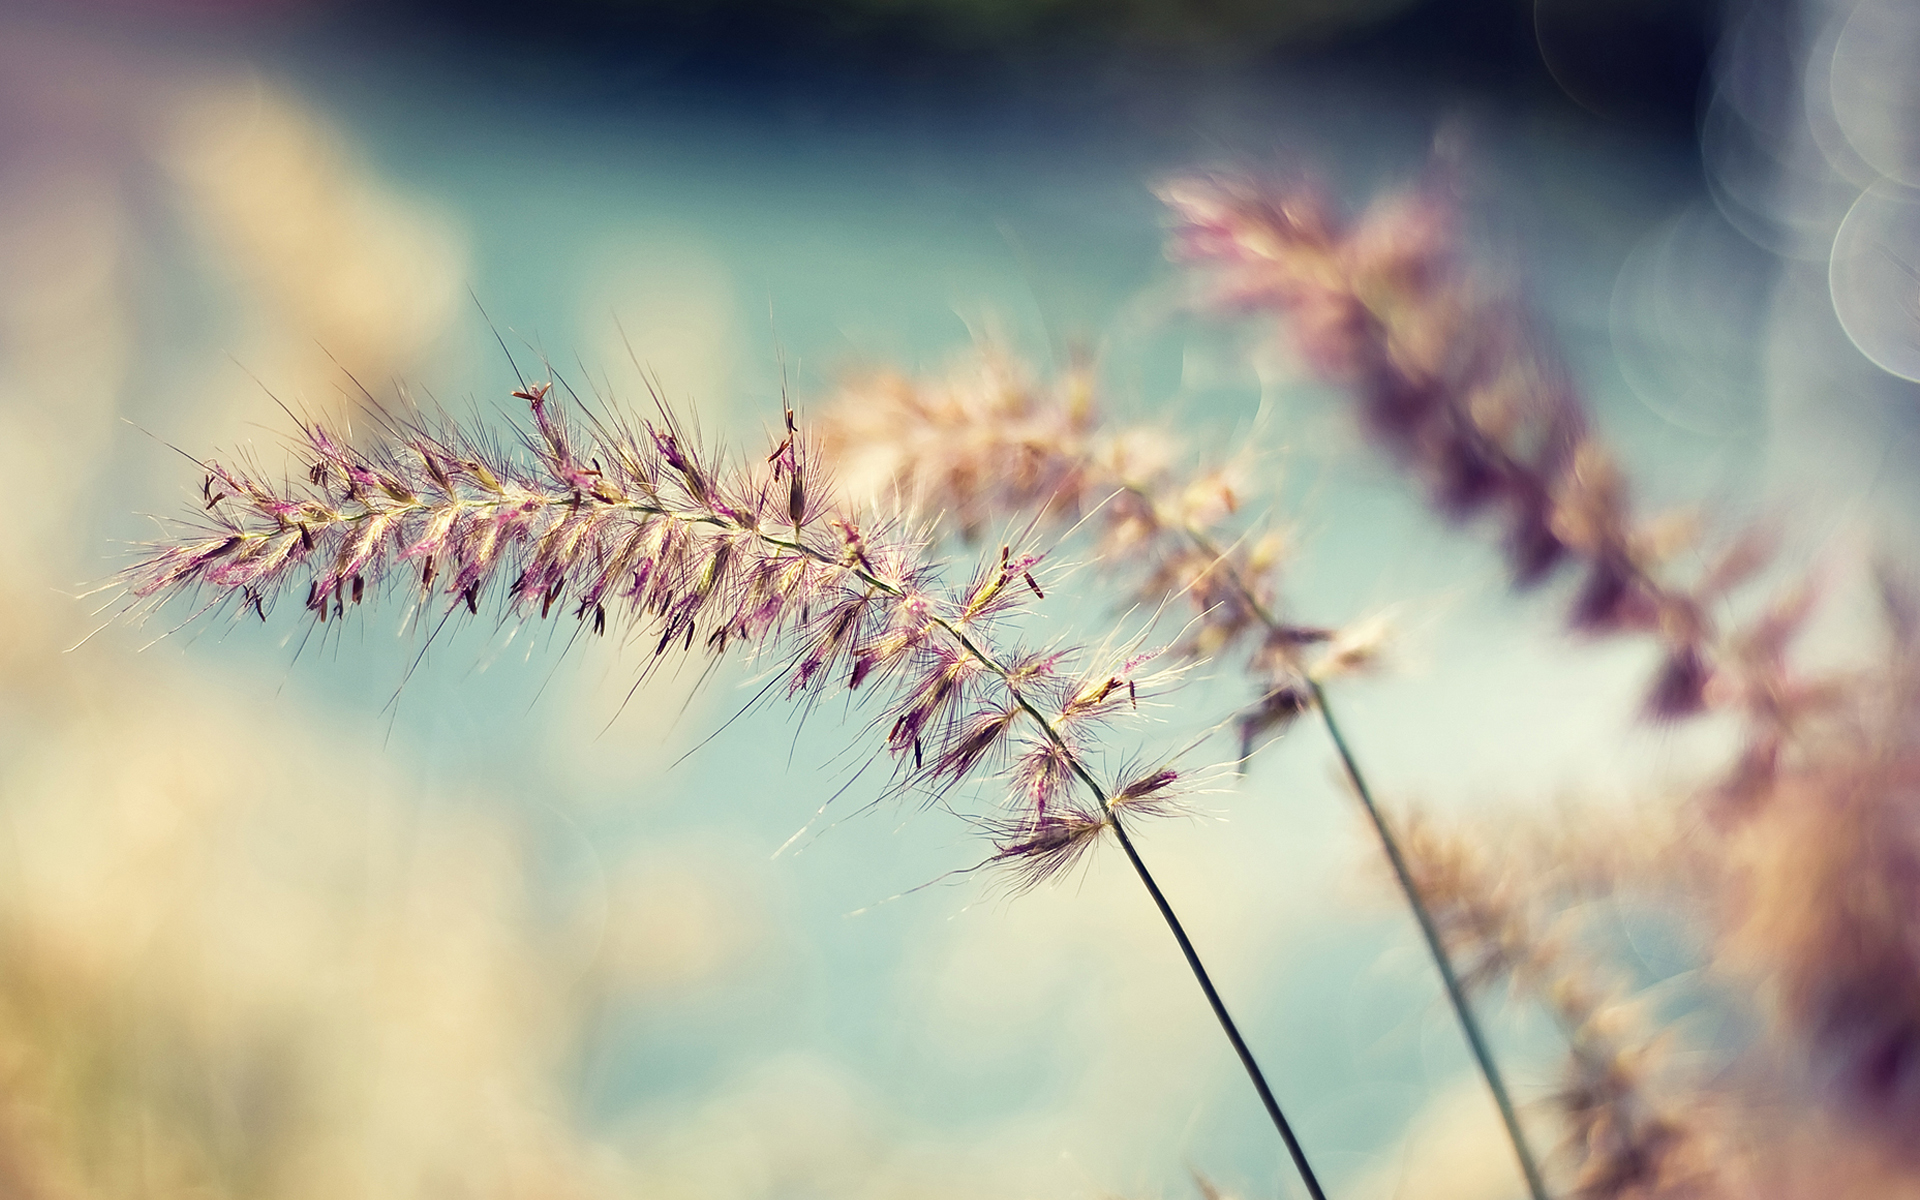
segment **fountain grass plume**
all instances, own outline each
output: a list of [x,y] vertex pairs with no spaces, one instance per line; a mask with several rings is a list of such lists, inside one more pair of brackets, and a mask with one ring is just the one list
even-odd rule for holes
[[[532,420],[514,454],[480,433],[381,414],[374,443],[364,450],[321,423],[303,423],[295,448],[303,473],[289,484],[270,483],[259,470],[205,462],[202,511],[176,539],[152,546],[125,578],[138,604],[193,593],[200,613],[222,608],[263,618],[294,594],[314,622],[337,621],[385,591],[446,615],[497,607],[505,620],[570,616],[593,636],[623,629],[659,660],[675,652],[744,650],[780,661],[788,698],[815,696],[832,687],[881,696],[883,740],[908,785],[943,791],[1010,757],[1024,821],[1050,828],[1081,778],[1118,804],[1140,793],[1141,779],[1098,777],[1088,757],[1103,728],[1157,683],[1149,653],[1106,663],[1075,647],[1033,651],[1003,645],[1007,621],[1040,596],[1041,556],[1002,546],[955,586],[902,523],[856,515],[834,503],[820,462],[790,409],[769,455],[726,466],[664,404],[645,422],[605,412],[571,423],[548,383],[516,390]],[[1179,775],[1158,763],[1143,775],[1170,792]]]
[[1691,520],[1637,516],[1627,479],[1551,345],[1510,294],[1488,285],[1468,261],[1451,168],[1442,160],[1417,187],[1382,197],[1358,214],[1348,216],[1313,186],[1226,172],[1176,178],[1159,189],[1173,221],[1168,255],[1191,268],[1202,308],[1278,319],[1310,369],[1348,391],[1368,433],[1395,461],[1424,482],[1433,507],[1451,520],[1491,517],[1504,526],[1504,548],[1516,585],[1528,588],[1569,567],[1581,573],[1567,616],[1581,633],[1642,635],[1660,647],[1660,663],[1645,691],[1642,714],[1658,723],[1731,711],[1745,728],[1745,744],[1711,796],[1723,819],[1737,820],[1766,804],[1796,728],[1834,700],[1830,682],[1795,671],[1787,651],[1810,614],[1813,590],[1799,580],[1762,602],[1751,596],[1773,557],[1770,537],[1757,528],[1733,535],[1689,573],[1676,564],[1694,542]]
[[1244,758],[1261,736],[1283,728],[1312,705],[1308,679],[1351,673],[1371,663],[1384,640],[1385,624],[1376,619],[1333,630],[1282,619],[1277,578],[1289,548],[1283,531],[1236,529],[1254,466],[1244,461],[1190,471],[1179,462],[1178,439],[1158,428],[1117,426],[1103,412],[1090,368],[1079,363],[1052,380],[1040,380],[1004,348],[988,343],[940,377],[914,378],[884,371],[845,383],[821,419],[824,447],[841,467],[846,486],[857,495],[898,495],[911,510],[939,515],[939,522],[972,543],[992,524],[1021,521],[1086,530],[1096,562],[1123,574],[1140,603],[1157,608],[1177,599],[1190,607],[1193,619],[1173,651],[1189,661],[1242,653],[1260,694],[1237,719]]
[[1173,935],[1313,1197],[1323,1194],[1292,1129],[1180,922],[1135,848],[1127,823],[1171,808],[1184,780],[1173,763],[1149,760],[1109,774],[1093,758],[1101,730],[1138,703],[1152,654],[1105,662],[1073,648],[1028,651],[1005,643],[1007,620],[1041,597],[1041,556],[1003,544],[956,586],[903,525],[857,513],[835,500],[821,455],[789,406],[767,454],[730,462],[715,454],[655,395],[655,416],[640,421],[609,410],[572,422],[550,383],[524,384],[512,395],[528,407],[517,454],[459,426],[380,415],[374,443],[364,450],[319,422],[303,422],[295,447],[302,476],[276,485],[253,469],[206,461],[201,512],[177,538],[151,546],[124,577],[137,607],[193,594],[200,614],[219,609],[267,620],[277,603],[305,588],[302,608],[313,622],[339,621],[382,590],[404,593],[448,617],[497,607],[506,618],[545,619],[566,611],[594,636],[624,626],[653,656],[738,649],[779,661],[789,697],[816,697],[833,688],[879,696],[884,746],[896,765],[896,785],[939,795],[1010,760],[1007,814],[986,819],[998,835],[990,863],[1008,869],[1017,886],[1032,886],[1074,866],[1108,836],[1119,843]]

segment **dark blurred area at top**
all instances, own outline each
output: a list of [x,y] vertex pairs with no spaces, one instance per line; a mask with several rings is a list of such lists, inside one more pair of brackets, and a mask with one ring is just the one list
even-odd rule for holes
[[1702,78],[1726,14],[1722,0],[556,0],[532,5],[520,0],[91,0],[96,16],[157,19],[189,33],[192,26],[292,22],[345,40],[476,54],[499,61],[501,84],[610,95],[663,82],[731,88],[741,95],[857,90],[871,101],[898,95],[1056,93],[1090,76],[1274,69],[1357,75],[1369,82],[1459,100],[1531,109],[1576,106],[1613,124],[1649,134],[1692,138]]

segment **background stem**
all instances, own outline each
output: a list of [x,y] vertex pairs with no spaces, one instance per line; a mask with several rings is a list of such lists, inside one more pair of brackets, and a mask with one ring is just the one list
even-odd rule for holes
[[[1543,1175],[1523,1131],[1504,1080],[1430,913],[1413,879],[1397,839],[1376,802],[1332,712],[1321,684],[1308,672],[1302,671],[1315,707],[1351,783],[1375,829],[1380,842],[1423,935],[1469,1047],[1499,1111],[1532,1200],[1551,1200]],[[1214,558],[1257,619],[1270,630],[1279,631],[1284,625],[1264,603],[1212,539],[1188,522],[1180,526],[1194,546]]]
[[1372,823],[1434,959],[1472,1053],[1491,1092],[1534,1200],[1548,1200],[1549,1194],[1540,1169],[1522,1132],[1514,1105],[1492,1055],[1470,1001],[1446,951],[1435,922],[1414,881],[1397,840],[1371,792],[1331,710],[1321,684],[1309,675],[1307,681],[1316,707],[1350,781]]

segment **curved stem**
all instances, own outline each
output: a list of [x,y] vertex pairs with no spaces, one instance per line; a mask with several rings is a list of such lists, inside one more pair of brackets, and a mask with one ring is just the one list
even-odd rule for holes
[[[1278,1102],[1175,913],[1144,864],[1122,824],[1118,804],[1065,739],[1054,722],[1015,681],[1010,670],[964,628],[971,612],[956,619],[931,613],[928,619],[984,669],[1000,677],[1015,704],[1060,752],[1097,803],[1169,929],[1280,1134],[1313,1200],[1326,1198]],[[897,598],[907,594],[901,584],[883,578],[866,563],[828,552],[804,539],[797,519],[788,537],[706,505],[673,506],[650,491],[640,498],[594,496],[595,504],[643,516],[711,526],[757,539],[764,544],[847,572],[871,589]],[[555,503],[554,496],[517,490],[512,494],[490,478],[482,482],[492,494],[484,498],[470,498],[450,493],[442,503],[388,491],[389,502],[355,494],[362,511],[353,514],[330,508],[314,514],[314,520],[356,526],[378,520],[391,521],[414,511],[469,507],[497,509],[529,503]],[[246,534],[250,537],[291,536],[289,528]],[[584,499],[576,488],[569,494],[574,505]],[[310,537],[305,526],[294,524],[303,539]]]
[[[1313,1200],[1327,1199],[1284,1112],[1180,921],[1138,853],[1121,820],[1120,811],[1112,797],[1064,739],[1055,725],[1010,678],[1008,670],[957,623],[936,615],[930,619],[953,639],[957,645],[987,670],[1000,676],[1016,704],[1059,750],[1098,805],[1167,926],[1282,1139],[1295,1166]],[[836,561],[796,539],[791,540],[759,534],[768,543],[829,562]],[[897,596],[900,589],[856,565],[839,564],[875,588]]]
[[1295,1166],[1313,1200],[1325,1200],[1325,1195],[1278,1101],[1226,1007],[1183,927],[1135,848],[1116,811],[1108,808],[1109,822],[1128,858],[1173,935],[1222,1028],[1254,1085],[1267,1112],[1283,1140]]

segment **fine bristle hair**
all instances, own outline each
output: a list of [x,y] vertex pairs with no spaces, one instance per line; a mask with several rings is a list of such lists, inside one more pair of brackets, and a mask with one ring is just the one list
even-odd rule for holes
[[[1176,438],[1160,428],[1115,426],[1107,419],[1090,365],[1082,362],[1046,381],[1002,346],[986,342],[945,374],[918,379],[884,372],[844,383],[822,416],[823,443],[845,465],[854,492],[899,494],[914,510],[938,514],[942,526],[973,542],[994,525],[1019,520],[1088,536],[1094,561],[1122,572],[1138,603],[1156,608],[1177,603],[1193,614],[1172,654],[1191,661],[1243,652],[1256,690],[1238,725],[1246,744],[1282,729],[1313,704],[1304,676],[1310,671],[1323,678],[1360,669],[1378,657],[1384,627],[1373,621],[1362,639],[1338,630],[1301,627],[1280,617],[1278,578],[1288,544],[1282,535],[1242,526],[1242,507],[1248,492],[1239,463],[1192,472],[1181,469]],[[1039,589],[1023,566],[1019,573],[1032,591]]]
[[301,474],[281,485],[250,469],[208,461],[198,530],[152,547],[124,577],[138,605],[197,595],[199,612],[234,607],[266,620],[280,598],[299,595],[310,620],[325,624],[396,589],[449,615],[477,616],[484,606],[519,621],[569,616],[593,636],[624,629],[657,661],[671,654],[742,652],[779,663],[788,697],[812,699],[837,688],[876,698],[878,736],[895,763],[897,786],[943,795],[956,785],[1013,768],[1009,799],[1018,833],[997,838],[996,860],[1050,862],[1097,836],[1110,801],[1146,814],[1158,789],[1121,779],[1088,798],[1095,805],[1062,842],[1063,793],[1093,785],[1095,773],[1081,758],[1106,724],[1154,683],[1139,672],[1152,655],[1132,655],[1091,681],[1060,674],[1064,665],[1097,657],[1065,646],[1034,654],[1000,644],[1008,622],[1042,599],[1039,552],[996,546],[956,585],[906,524],[841,506],[805,427],[788,408],[768,454],[721,460],[662,402],[647,420],[610,409],[580,417],[543,381],[514,391],[531,421],[519,429],[520,453],[502,451],[484,430],[385,415],[365,448],[318,422],[304,422],[294,444]]

